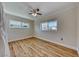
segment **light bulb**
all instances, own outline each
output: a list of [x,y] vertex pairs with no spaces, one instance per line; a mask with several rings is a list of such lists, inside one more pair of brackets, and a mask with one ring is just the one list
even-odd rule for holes
[[35,13],[32,14],[33,16],[37,16],[37,14]]

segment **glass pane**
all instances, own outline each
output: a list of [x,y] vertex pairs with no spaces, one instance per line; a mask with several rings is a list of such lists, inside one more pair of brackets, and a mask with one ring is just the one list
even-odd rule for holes
[[21,26],[21,22],[12,20],[10,20],[9,24],[10,28],[20,28]]
[[57,27],[53,27],[50,29],[54,30],[57,30]]
[[48,30],[48,26],[47,22],[43,23],[42,24],[42,30]]
[[16,23],[15,26],[17,28],[21,28],[21,22],[17,21],[14,22]]
[[57,30],[57,21],[50,21],[49,23],[48,21],[48,26],[50,30]]
[[27,23],[22,23],[22,28],[29,28],[29,24]]

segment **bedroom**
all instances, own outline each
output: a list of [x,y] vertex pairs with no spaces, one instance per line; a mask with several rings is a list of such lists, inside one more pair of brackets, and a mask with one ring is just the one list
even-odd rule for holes
[[[3,28],[2,32],[0,32],[5,34],[0,34],[4,37],[0,37],[3,39],[0,42],[0,44],[3,49],[1,49],[1,52],[4,54],[0,54],[0,56],[4,56],[19,57],[38,57],[36,56],[41,57],[60,57],[58,56],[65,57],[70,57],[75,56],[73,57],[78,57],[79,49],[78,51],[79,47],[79,19],[78,21],[79,17],[78,18],[79,14],[79,3],[75,2],[2,2],[2,5],[0,9],[1,9],[0,11],[4,13],[1,17],[1,19],[4,19],[4,23],[2,23],[3,21],[1,23],[1,28]],[[3,46],[4,43],[4,48]],[[2,14],[1,12],[0,14]],[[8,44],[9,42],[9,46]],[[5,39],[7,40],[4,40]]]

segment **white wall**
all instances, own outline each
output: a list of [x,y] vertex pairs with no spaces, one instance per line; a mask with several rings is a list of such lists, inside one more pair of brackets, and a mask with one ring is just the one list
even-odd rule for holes
[[6,57],[10,56],[8,45],[7,36],[6,27],[5,29],[6,25],[5,27],[6,23],[6,19],[5,21],[4,16],[3,6],[0,1],[0,57],[8,56]]
[[4,49],[4,42],[1,35],[1,13],[2,11],[1,10],[2,6],[0,2],[0,56],[4,56],[5,52],[2,51],[6,51]]
[[77,36],[77,45],[78,55],[79,53],[79,3],[77,6],[77,32],[76,30]]
[[[33,30],[34,26],[33,28],[34,21],[27,19],[26,19],[19,17],[8,14],[5,14],[5,18],[6,16],[5,20],[6,19],[8,23],[7,24],[8,28],[7,32],[8,30],[8,37],[9,41],[8,39],[9,43],[10,41],[14,41],[22,39],[28,38],[33,36],[34,28]],[[26,29],[28,28],[24,29],[13,29],[9,28],[9,20],[15,20],[25,22],[25,23],[29,23],[30,24],[30,28]]]
[[[52,42],[56,42],[54,43],[60,44],[67,47],[74,49],[78,48],[76,46],[76,13],[75,8],[71,6],[70,8],[69,6],[64,8],[63,8],[54,12],[54,14],[52,11],[52,16],[40,18],[40,19],[35,20],[35,37],[36,37]],[[57,32],[51,31],[53,32],[42,32],[40,29],[40,23],[43,21],[53,19],[53,18],[57,18],[57,19],[59,23],[58,27],[58,31]],[[63,41],[61,41],[61,38],[63,38]]]

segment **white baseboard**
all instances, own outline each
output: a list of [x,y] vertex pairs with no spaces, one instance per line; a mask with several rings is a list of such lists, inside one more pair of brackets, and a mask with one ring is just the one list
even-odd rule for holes
[[26,37],[15,39],[9,40],[8,42],[16,41],[29,38],[34,37],[32,36],[26,36]]
[[58,42],[48,40],[44,38],[36,36],[33,37],[35,37],[46,41],[58,44],[59,45],[72,49],[77,51],[77,48],[72,47],[68,45],[63,44]]
[[79,49],[77,47],[77,51],[79,57]]

